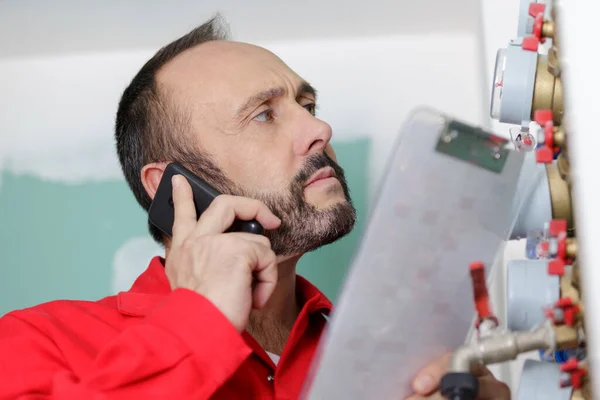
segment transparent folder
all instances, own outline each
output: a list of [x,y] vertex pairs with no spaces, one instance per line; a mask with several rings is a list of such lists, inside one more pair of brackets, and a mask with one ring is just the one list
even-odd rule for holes
[[411,381],[420,369],[445,353],[463,344],[473,323],[474,311],[469,266],[472,261],[483,261],[488,267],[494,263],[507,237],[513,221],[511,210],[524,153],[511,150],[509,142],[479,129],[444,116],[433,110],[419,109],[410,116],[393,151],[365,232],[348,274],[338,303],[318,351],[302,397],[311,400],[344,399],[401,399],[411,394]]

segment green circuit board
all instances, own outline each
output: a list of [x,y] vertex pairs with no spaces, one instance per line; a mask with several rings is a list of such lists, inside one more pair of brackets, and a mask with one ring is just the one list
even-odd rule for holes
[[437,151],[473,164],[496,173],[501,173],[503,169],[510,150],[507,147],[508,140],[497,136],[485,131],[478,127],[471,126],[457,121],[450,121],[442,132],[436,146]]

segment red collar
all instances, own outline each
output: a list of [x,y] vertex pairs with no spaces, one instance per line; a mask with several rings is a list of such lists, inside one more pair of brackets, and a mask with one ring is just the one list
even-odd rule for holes
[[[147,269],[138,277],[129,291],[125,292],[120,292],[117,296],[117,307],[120,312],[127,315],[143,317],[152,311],[165,296],[171,292],[170,284],[164,271],[164,258],[157,256],[151,260]],[[302,307],[309,314],[318,313],[329,314],[332,308],[332,304],[322,292],[303,277],[296,275],[296,290]]]

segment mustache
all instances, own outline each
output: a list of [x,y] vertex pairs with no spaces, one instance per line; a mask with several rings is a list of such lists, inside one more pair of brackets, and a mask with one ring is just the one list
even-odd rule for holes
[[343,180],[344,178],[344,170],[330,157],[325,153],[315,153],[307,158],[302,167],[293,180],[294,185],[303,185],[314,173],[323,168],[328,167],[333,168],[338,179]]

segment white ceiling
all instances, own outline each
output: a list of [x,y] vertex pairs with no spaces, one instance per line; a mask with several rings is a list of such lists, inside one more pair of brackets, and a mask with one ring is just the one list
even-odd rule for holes
[[236,40],[252,42],[267,42],[325,38],[399,34],[420,34],[432,32],[476,32],[479,14],[479,0],[376,0],[368,1],[346,0],[98,0],[0,0],[0,57],[18,57],[89,51],[116,51],[137,48],[156,48],[179,36],[219,11],[226,17]]

